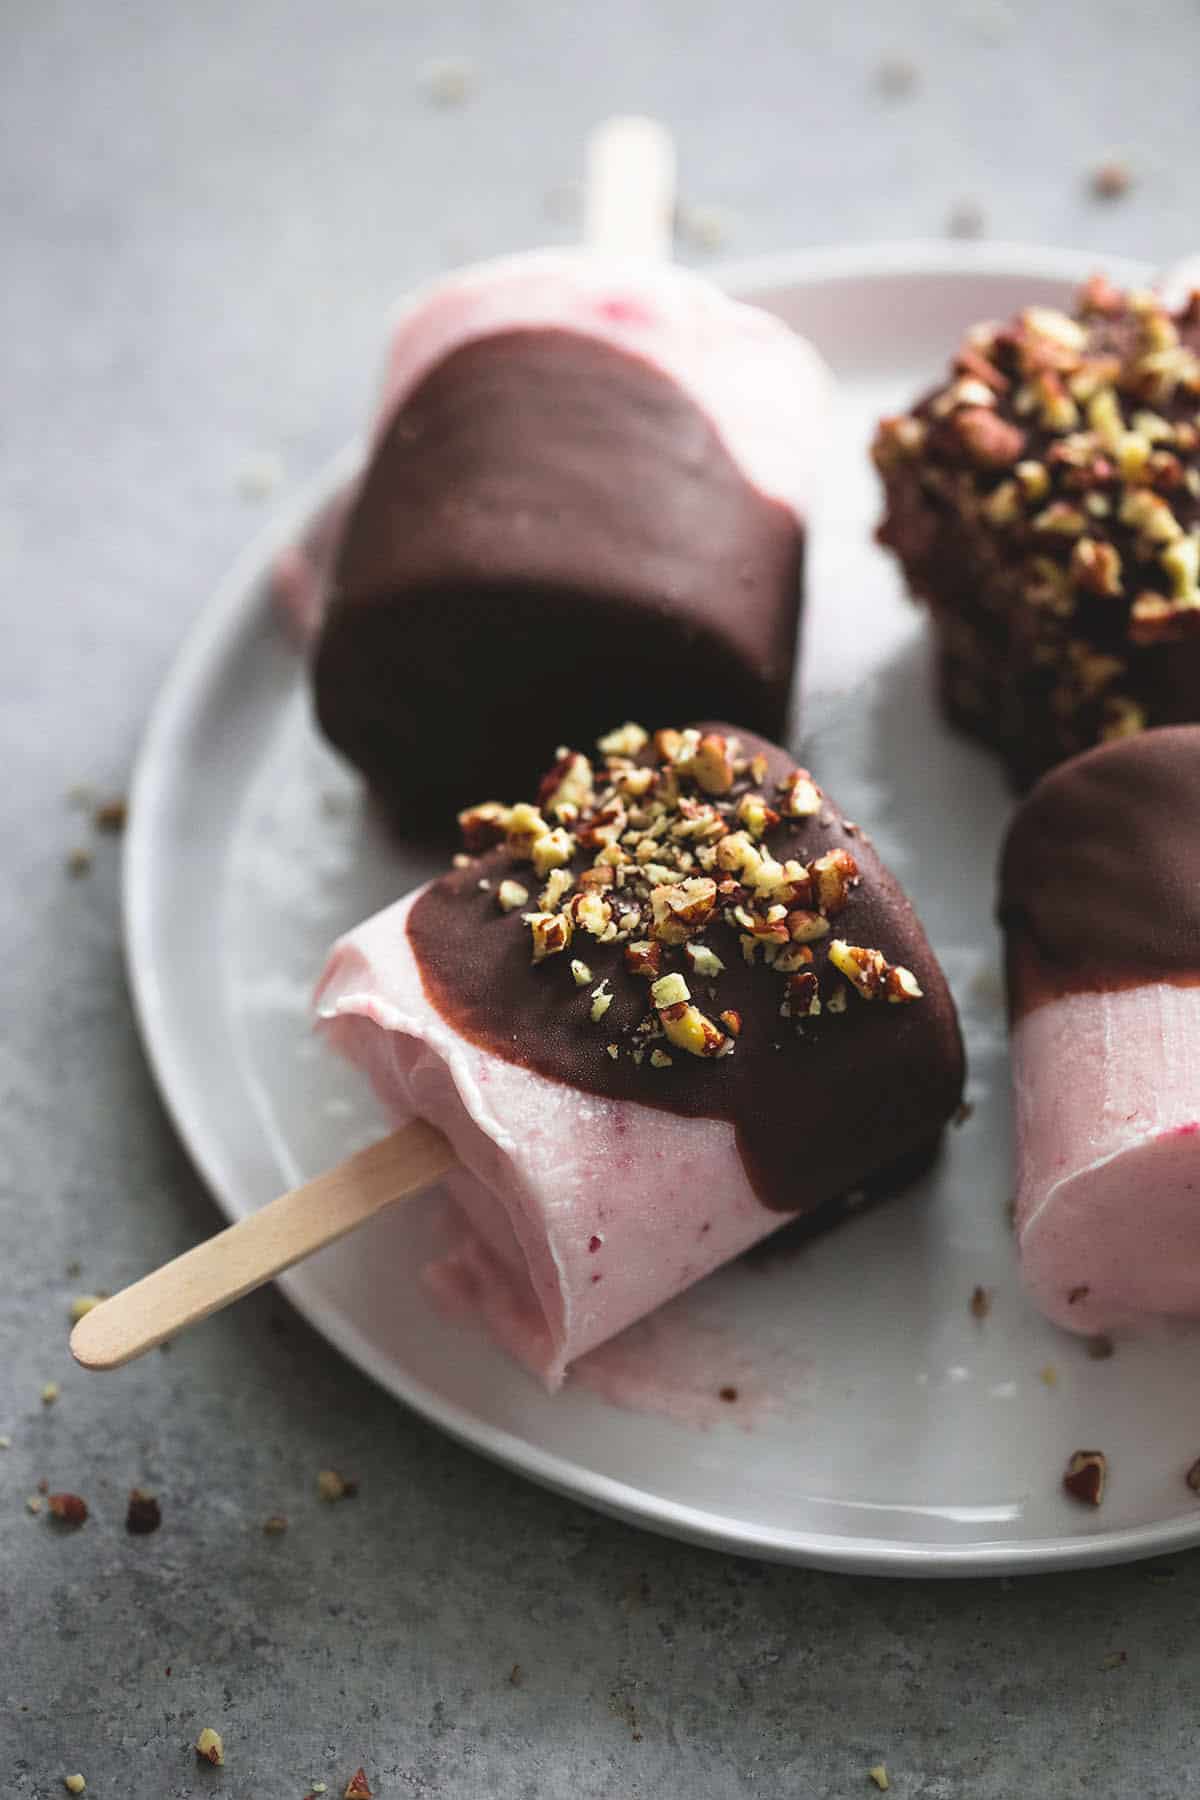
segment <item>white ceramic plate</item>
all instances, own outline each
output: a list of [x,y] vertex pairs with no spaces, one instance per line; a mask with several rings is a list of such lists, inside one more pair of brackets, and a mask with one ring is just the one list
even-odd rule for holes
[[[612,1405],[577,1383],[551,1399],[469,1328],[447,1324],[430,1309],[414,1274],[441,1202],[433,1195],[327,1252],[285,1279],[290,1298],[333,1343],[397,1396],[463,1441],[550,1486],[645,1526],[739,1552],[855,1570],[920,1574],[1026,1570],[1139,1557],[1200,1541],[1200,1509],[1181,1478],[1200,1446],[1193,1399],[1200,1379],[1200,1339],[1190,1333],[1122,1345],[1104,1362],[1039,1320],[1021,1295],[1005,1213],[1010,1184],[1005,1051],[991,869],[1009,798],[992,760],[942,729],[931,705],[921,624],[871,535],[879,500],[865,452],[873,422],[937,376],[962,327],[1035,300],[1064,304],[1093,259],[1017,248],[908,245],[773,258],[728,272],[729,283],[810,334],[842,379],[840,413],[829,449],[829,498],[813,550],[806,652],[805,745],[822,780],[875,838],[915,898],[956,989],[968,1040],[973,1117],[950,1133],[940,1167],[916,1189],[792,1256],[723,1270],[643,1330],[638,1352],[677,1373],[679,1406],[701,1425]],[[357,1081],[311,1040],[307,996],[330,939],[432,871],[385,839],[310,723],[303,670],[266,604],[264,576],[274,551],[302,522],[294,516],[250,548],[200,621],[167,683],[143,746],[133,797],[126,869],[128,955],[144,1036],[176,1123],[226,1213],[236,1218],[378,1134],[383,1123]],[[1110,1457],[1109,1495],[1099,1513],[1072,1506],[1058,1486],[1066,1457],[1077,1447],[1102,1447]],[[714,1407],[707,1373],[687,1392],[694,1345],[707,1350],[697,1366],[737,1380],[744,1402]],[[994,1291],[990,1317],[974,1320],[967,1304],[976,1284]],[[354,461],[347,457],[309,498],[308,512]],[[1117,268],[1118,278],[1145,281],[1143,268]]]

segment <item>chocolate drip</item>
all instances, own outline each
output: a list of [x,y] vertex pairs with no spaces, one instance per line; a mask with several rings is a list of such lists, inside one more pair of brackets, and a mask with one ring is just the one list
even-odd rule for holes
[[513,793],[554,743],[572,735],[588,743],[618,715],[664,717],[725,708],[766,732],[782,733],[793,669],[803,553],[803,534],[789,508],[765,497],[746,480],[706,416],[673,381],[639,359],[565,330],[509,331],[467,344],[435,366],[398,410],[373,456],[347,524],[315,665],[316,708],[327,736],[355,763],[402,825],[428,827],[490,793]]
[[[784,980],[761,961],[746,965],[735,932],[716,924],[702,935],[726,965],[711,982],[687,975],[694,1002],[713,1018],[733,1007],[744,1022],[733,1055],[705,1060],[674,1049],[671,1066],[658,1069],[625,1054],[650,1006],[648,983],[624,969],[623,949],[578,932],[568,952],[531,967],[530,931],[519,910],[504,915],[496,904],[496,887],[507,876],[529,887],[534,908],[538,883],[502,846],[430,886],[409,914],[408,930],[427,996],[457,1032],[497,1056],[592,1095],[734,1123],[746,1171],[764,1203],[781,1211],[810,1212],[934,1139],[959,1102],[963,1081],[963,1053],[952,996],[912,907],[863,834],[846,826],[828,802],[819,817],[782,824],[765,841],[775,858],[811,858],[841,847],[853,854],[862,878],[830,934],[875,949],[915,972],[925,997],[909,1006],[862,1000],[826,960],[825,944],[814,945],[822,999],[843,990],[847,1009],[796,1022],[779,1016]],[[747,755],[762,752],[768,760],[767,794],[795,765],[782,752],[736,727],[701,727],[738,736]],[[609,981],[613,1003],[599,1024],[589,1019],[590,992],[603,978]],[[592,974],[587,986],[576,988],[569,965],[573,956],[584,960]],[[612,1146],[614,1178],[618,1178],[621,1130],[636,1128],[622,1119]],[[687,969],[682,951],[670,951],[662,969]],[[624,1052],[614,1061],[605,1048],[612,1043]]]
[[999,912],[1008,935],[1010,1002],[1015,1014],[1064,992],[1114,989],[1156,979],[1186,984],[1200,979],[1200,727],[1184,726],[1154,730],[1094,749],[1042,778],[1015,815],[1001,857]]

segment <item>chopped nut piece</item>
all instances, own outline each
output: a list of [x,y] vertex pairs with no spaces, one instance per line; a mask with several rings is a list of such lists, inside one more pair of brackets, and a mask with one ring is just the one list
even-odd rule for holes
[[[539,896],[539,909],[544,912],[552,912],[557,909],[561,901],[574,885],[574,877],[567,868],[556,868],[551,870],[549,877]],[[608,875],[611,880],[611,871],[604,871]]]
[[94,1294],[78,1295],[72,1300],[69,1311],[69,1315],[72,1323],[76,1323],[97,1306],[101,1303],[102,1297]]
[[43,1406],[49,1406],[55,1404],[59,1398],[60,1394],[59,1384],[55,1381],[50,1381],[43,1386],[40,1397]]
[[344,1791],[343,1800],[372,1800],[372,1791],[369,1786],[364,1770],[361,1766],[347,1785]]
[[41,1512],[43,1505],[43,1499],[38,1495],[35,1494],[28,1497],[26,1501],[26,1508],[30,1513],[35,1515]]
[[725,1027],[727,1032],[731,1037],[736,1038],[740,1036],[743,1028],[743,1021],[741,1013],[735,1009],[727,1009],[719,1014],[720,1021]]
[[887,1001],[892,1004],[908,1004],[923,997],[923,991],[912,972],[902,966],[893,966],[888,969],[884,982],[884,989]]
[[1063,1478],[1063,1488],[1069,1496],[1082,1504],[1098,1508],[1103,1500],[1107,1477],[1107,1459],[1103,1452],[1092,1450],[1079,1450],[1072,1454]]
[[1058,1381],[1058,1374],[1056,1366],[1051,1363],[1043,1366],[1039,1373],[1039,1378],[1047,1388],[1056,1388]]
[[860,876],[854,856],[844,849],[836,849],[824,854],[809,865],[808,873],[812,881],[818,910],[829,917],[841,911],[848,902],[851,889]]
[[81,1526],[88,1518],[88,1508],[86,1502],[79,1496],[73,1494],[60,1492],[50,1494],[47,1499],[47,1507],[51,1515],[62,1523],[75,1527]]
[[868,1769],[868,1776],[878,1790],[888,1791],[891,1785],[886,1765],[880,1763]]
[[1080,509],[1063,501],[1054,501],[1032,520],[1033,529],[1041,533],[1074,537],[1079,536],[1086,528],[1086,518]]
[[611,993],[607,991],[608,984],[606,979],[592,992],[592,1004],[590,1010],[590,1017],[593,1023],[600,1023],[611,1006],[613,997]]
[[581,987],[587,985],[592,979],[592,972],[587,964],[578,959],[573,959],[570,964],[571,974],[576,985]]
[[733,785],[734,773],[729,741],[719,734],[707,734],[701,738],[690,759],[679,764],[680,772],[689,774],[706,794],[719,795],[726,794]]
[[651,997],[654,1004],[658,1009],[686,1002],[690,999],[690,993],[684,977],[677,973],[671,973],[653,982],[651,989]]
[[562,867],[570,861],[575,849],[575,840],[561,825],[534,839],[530,851],[536,874],[545,877],[552,870]]
[[715,881],[709,877],[692,877],[676,883],[654,887],[650,896],[653,936],[664,943],[679,944],[705,928],[716,909],[717,890]]
[[823,795],[806,769],[798,768],[790,773],[781,786],[784,814],[790,818],[806,818],[814,816],[820,811]]
[[736,818],[755,839],[761,838],[780,823],[780,813],[769,807],[761,795],[748,793],[742,796],[736,810]]
[[989,1315],[991,1308],[991,1294],[989,1289],[977,1285],[973,1290],[970,1301],[970,1313],[974,1319],[981,1321]]
[[649,741],[649,735],[643,727],[630,721],[621,727],[607,734],[598,740],[597,747],[604,756],[615,756],[636,757]]
[[863,999],[871,1000],[881,991],[888,966],[886,960],[878,950],[851,945],[842,940],[834,940],[829,946],[829,960],[848,980]]
[[1120,555],[1115,546],[1089,537],[1082,537],[1073,545],[1070,566],[1071,576],[1078,586],[1098,595],[1108,597],[1118,597],[1122,591],[1122,567]]
[[954,414],[954,429],[967,455],[981,469],[998,469],[1009,467],[1021,457],[1026,443],[1026,435],[1018,426],[1003,419],[990,407],[965,407]]
[[158,1530],[162,1522],[161,1507],[156,1496],[139,1488],[133,1488],[129,1495],[125,1523],[126,1531],[132,1535],[148,1535]]
[[211,1728],[204,1728],[200,1732],[195,1743],[196,1754],[214,1766],[224,1766],[224,1746],[220,1734]]
[[539,963],[549,956],[561,953],[569,946],[573,933],[571,917],[564,913],[550,914],[542,913],[524,914],[525,921],[530,925],[533,945],[532,956],[533,963]]
[[1092,192],[1098,199],[1115,200],[1127,194],[1133,179],[1126,163],[1111,158],[1097,166],[1091,173],[1089,181]]
[[64,1777],[64,1787],[71,1793],[77,1795],[83,1793],[86,1788],[86,1782],[84,1776],[78,1772]]
[[466,849],[473,853],[481,853],[502,841],[506,833],[509,809],[497,802],[488,802],[463,810],[458,815],[458,824]]
[[332,1503],[348,1498],[354,1498],[358,1491],[358,1481],[347,1478],[338,1471],[331,1469],[322,1469],[317,1475],[317,1491],[321,1500]]
[[262,1529],[265,1535],[282,1535],[288,1530],[288,1521],[286,1516],[281,1514],[275,1514],[270,1516],[264,1521]]
[[693,974],[701,979],[714,979],[724,971],[725,965],[721,958],[707,945],[690,942],[685,945],[685,955]]
[[643,940],[627,944],[624,951],[625,967],[630,974],[656,980],[661,970],[662,954],[662,947],[660,943]]
[[673,1059],[670,1055],[659,1048],[654,1048],[649,1057],[650,1066],[654,1068],[664,1068],[673,1066]]
[[500,883],[496,891],[497,903],[503,911],[510,912],[526,905],[529,899],[529,892],[522,884],[510,878],[505,878]]
[[1119,508],[1118,517],[1121,523],[1133,527],[1152,543],[1168,544],[1183,535],[1182,528],[1165,500],[1146,489],[1135,489],[1127,493]]
[[694,1056],[706,1058],[720,1056],[732,1047],[731,1041],[694,1005],[683,1002],[660,1008],[658,1015],[666,1036],[672,1044]]
[[117,834],[123,831],[127,822],[127,804],[123,799],[115,798],[103,803],[96,808],[93,814],[93,822],[97,830],[108,833]]
[[814,942],[827,935],[830,929],[828,920],[818,912],[801,909],[787,913],[786,921],[791,939],[795,942],[803,944]]

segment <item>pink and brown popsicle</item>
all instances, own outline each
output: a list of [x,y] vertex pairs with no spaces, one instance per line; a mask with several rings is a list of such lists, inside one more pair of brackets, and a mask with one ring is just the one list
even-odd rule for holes
[[426,1276],[437,1295],[471,1314],[553,1390],[572,1361],[794,1218],[833,1223],[852,1190],[935,1145],[961,1094],[964,1059],[952,997],[911,905],[862,833],[783,751],[743,730],[709,725],[654,734],[626,725],[603,739],[597,755],[562,752],[530,803],[471,807],[461,820],[471,851],[449,873],[350,932],[332,950],[315,1003],[321,1033],[368,1075],[398,1129],[379,1145],[249,1218],[87,1315],[72,1344],[88,1366],[113,1367],[443,1175],[455,1202],[452,1245]]
[[1200,1316],[1200,726],[1158,729],[1087,752],[1044,777],[1021,806],[1006,839],[1000,873],[1000,910],[1007,934],[1017,1161],[1016,1223],[1025,1282],[1042,1310],[1061,1326],[1087,1333],[1142,1326],[1157,1316]]
[[842,1198],[869,1176],[934,1143],[962,1093],[962,1051],[952,998],[911,906],[864,836],[781,750],[746,732],[711,724],[654,736],[629,726],[602,740],[598,759],[565,752],[542,782],[536,805],[474,807],[462,819],[467,838],[482,854],[359,927],[335,947],[317,993],[318,1018],[329,1041],[366,1072],[398,1125],[415,1114],[438,1125],[460,1161],[447,1183],[457,1204],[456,1245],[428,1277],[441,1296],[477,1314],[502,1344],[554,1388],[571,1362],[800,1213],[840,1217]]

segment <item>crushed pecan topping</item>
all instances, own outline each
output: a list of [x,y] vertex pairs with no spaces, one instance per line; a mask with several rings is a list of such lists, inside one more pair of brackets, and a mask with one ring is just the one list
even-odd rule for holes
[[[836,1015],[846,1009],[839,971],[866,997],[902,1003],[923,997],[915,976],[889,962],[882,951],[830,941],[831,921],[851,909],[862,878],[854,855],[844,847],[780,858],[771,848],[777,833],[795,845],[799,821],[833,822],[823,794],[807,769],[793,768],[772,784],[765,757],[744,755],[738,739],[715,732],[662,729],[652,735],[628,723],[600,740],[595,760],[564,747],[538,788],[538,803],[486,803],[459,814],[466,843],[503,845],[511,857],[546,877],[536,909],[523,912],[533,964],[565,968],[567,991],[581,990],[591,1024],[607,1023],[601,1054],[662,1070],[673,1066],[672,1050],[705,1060],[732,1056],[749,1025],[742,1011],[721,1002],[721,977],[739,959],[779,982],[775,1012],[801,1030],[825,1010]],[[506,913],[527,903],[527,887],[510,875],[496,885],[495,902]],[[620,953],[597,986],[584,943]],[[628,1024],[629,989],[637,994],[637,1023]],[[618,997],[624,1007],[606,1018]]]
[[[882,533],[907,563],[914,588],[945,614],[951,709],[991,736],[996,705],[987,659],[1004,664],[998,625],[1021,659],[1015,678],[1043,697],[1058,755],[1156,723],[1157,663],[1144,653],[1200,637],[1200,296],[1173,314],[1156,292],[1122,291],[1097,276],[1082,289],[1074,315],[1053,307],[1029,306],[1009,322],[978,327],[967,334],[942,385],[910,414],[885,418],[878,427],[872,455],[888,483],[892,511]],[[924,581],[917,519],[922,495],[928,504],[927,532],[940,533],[947,514],[978,543],[978,567],[962,576],[979,616],[939,588],[939,577]],[[1080,657],[1092,652],[1092,679],[1080,681]]]

